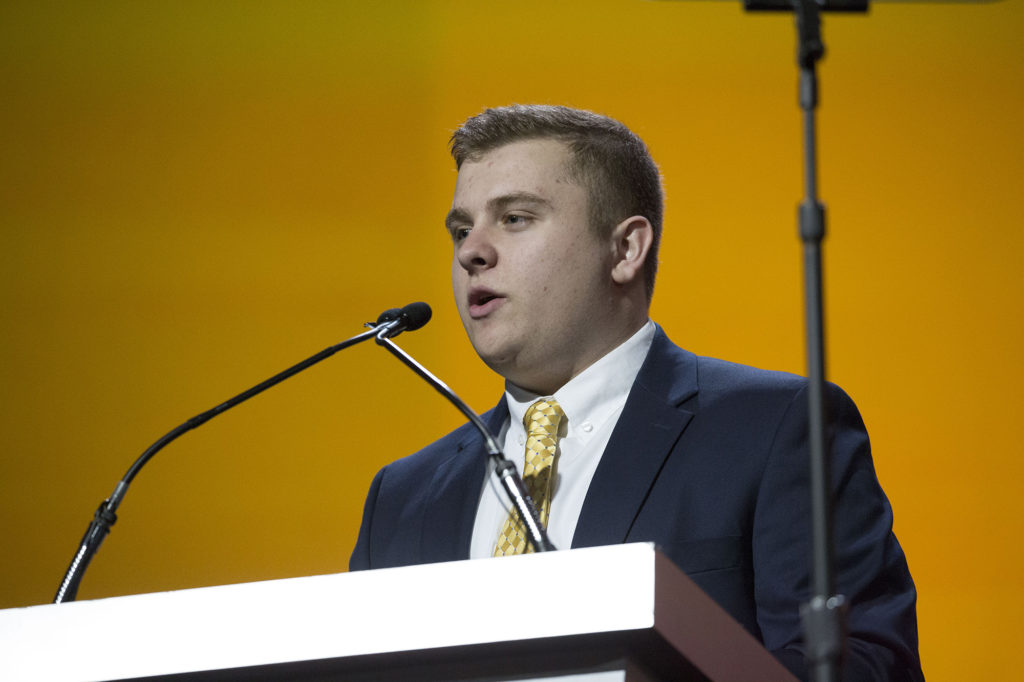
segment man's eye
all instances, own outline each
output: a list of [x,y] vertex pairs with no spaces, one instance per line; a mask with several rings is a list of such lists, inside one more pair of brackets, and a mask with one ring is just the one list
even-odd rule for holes
[[505,222],[510,225],[522,225],[526,224],[529,220],[527,216],[520,215],[516,214],[510,214],[505,217]]
[[452,237],[454,242],[460,242],[464,240],[468,235],[470,231],[470,228],[457,228],[452,231]]

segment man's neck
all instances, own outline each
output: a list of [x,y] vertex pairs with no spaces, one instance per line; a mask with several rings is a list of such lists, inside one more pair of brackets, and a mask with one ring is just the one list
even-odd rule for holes
[[506,377],[506,389],[538,396],[548,396],[553,395],[578,376],[634,338],[638,333],[650,320],[645,317],[642,321],[595,352],[587,356],[565,371],[538,376],[534,378],[525,377],[521,380],[511,377]]

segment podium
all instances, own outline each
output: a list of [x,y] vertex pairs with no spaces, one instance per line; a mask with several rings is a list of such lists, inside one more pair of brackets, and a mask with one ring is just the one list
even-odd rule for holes
[[625,680],[631,682],[667,680],[790,681],[796,679],[670,561],[649,544],[633,544],[203,588],[0,610],[0,679],[82,681],[139,679],[180,680],[417,680]]

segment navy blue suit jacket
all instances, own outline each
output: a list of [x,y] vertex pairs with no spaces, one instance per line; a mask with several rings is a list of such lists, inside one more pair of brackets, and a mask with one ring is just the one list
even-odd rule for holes
[[[590,485],[572,543],[573,548],[651,540],[701,587],[799,677],[806,676],[798,606],[809,598],[810,535],[806,380],[790,374],[765,371],[694,355],[675,346],[659,329]],[[830,427],[828,435],[836,499],[834,536],[837,549],[838,589],[851,603],[845,680],[923,680],[917,651],[916,592],[902,551],[891,530],[893,514],[873,469],[867,433],[854,404],[838,387],[830,385],[827,393]],[[469,423],[417,453],[382,468],[372,483],[350,569],[358,570],[467,559],[477,507],[488,466],[482,438]],[[504,401],[483,416],[494,434],[499,432],[508,414]]]

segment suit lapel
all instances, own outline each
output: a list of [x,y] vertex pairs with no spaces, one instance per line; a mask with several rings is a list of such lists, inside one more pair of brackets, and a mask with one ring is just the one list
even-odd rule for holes
[[614,544],[624,542],[648,494],[672,449],[694,414],[678,405],[697,393],[696,357],[672,344],[659,327],[647,358],[639,373],[596,471],[583,505],[572,543],[572,548]]
[[[487,470],[487,453],[483,438],[472,425],[465,425],[465,437],[458,441],[451,456],[436,470],[430,483],[430,496],[426,504],[420,552],[425,563],[468,559],[475,520],[481,491]],[[492,434],[499,434],[509,413],[503,396],[498,406],[481,416]]]

